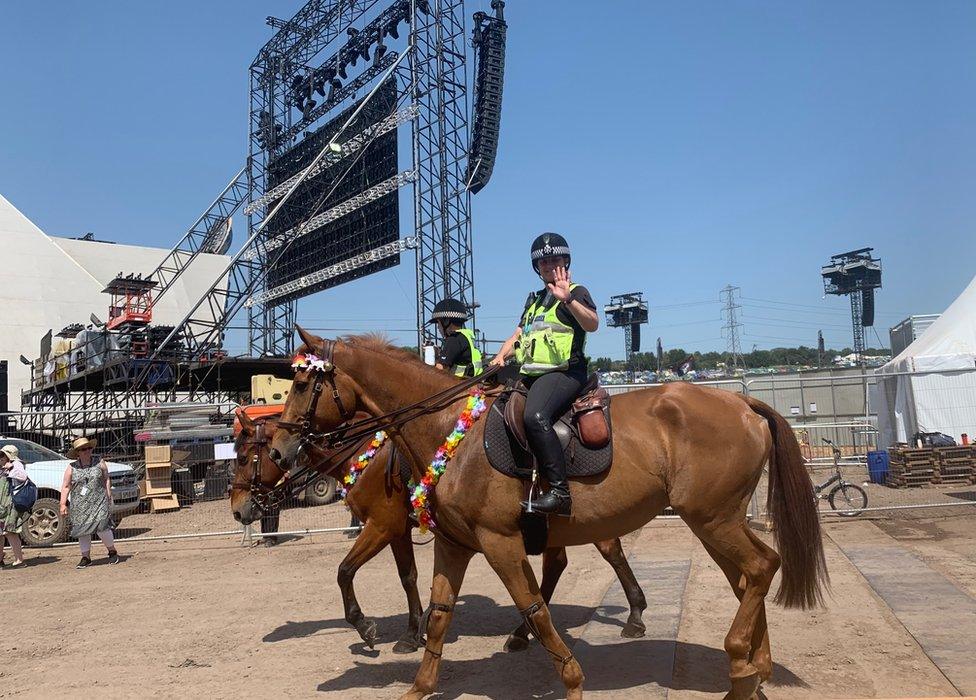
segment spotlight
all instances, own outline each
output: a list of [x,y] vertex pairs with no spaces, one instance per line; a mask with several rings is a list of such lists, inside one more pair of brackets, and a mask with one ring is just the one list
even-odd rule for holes
[[308,119],[313,109],[317,106],[317,102],[313,99],[311,99],[306,102],[302,108],[303,119]]
[[32,364],[30,360],[28,360],[25,356],[21,354],[19,357],[20,362],[25,365],[29,366]]
[[394,40],[399,39],[399,34],[398,25],[400,20],[399,18],[395,18],[386,25],[385,30],[386,34],[392,37]]
[[374,66],[378,65],[382,57],[387,52],[387,48],[383,42],[384,38],[384,32],[382,28],[379,28],[378,39],[373,58],[373,64]]
[[369,44],[364,44],[360,50],[358,55],[361,55],[364,60],[369,61],[371,57],[370,54],[370,48]]
[[344,62],[340,62],[338,65],[337,75],[344,80],[348,78],[346,70],[347,64]]
[[334,96],[336,91],[342,89],[342,83],[338,79],[334,78],[330,82],[330,86],[328,94],[326,101],[330,103],[334,100]]
[[415,5],[418,11],[425,15],[429,15],[431,12],[428,0],[416,0]]
[[347,35],[351,38],[355,37],[360,33],[359,30],[352,27],[348,27],[346,31],[347,31]]

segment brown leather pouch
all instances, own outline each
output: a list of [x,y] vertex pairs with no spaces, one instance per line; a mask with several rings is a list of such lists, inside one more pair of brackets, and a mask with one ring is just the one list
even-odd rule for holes
[[601,387],[585,395],[573,403],[573,420],[576,425],[580,440],[585,447],[592,449],[601,449],[610,442],[610,431],[607,413],[610,399],[609,394]]

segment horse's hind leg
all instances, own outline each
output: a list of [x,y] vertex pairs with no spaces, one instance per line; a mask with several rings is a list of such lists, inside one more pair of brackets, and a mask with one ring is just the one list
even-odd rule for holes
[[622,586],[629,604],[630,612],[628,620],[621,632],[622,637],[632,638],[643,637],[646,631],[646,627],[642,620],[642,615],[647,606],[646,598],[635,576],[623,551],[620,538],[594,543],[601,554],[614,570]]
[[400,700],[419,700],[434,691],[437,683],[445,636],[451,620],[464,575],[473,553],[437,537],[434,546],[435,550],[433,578],[430,601],[431,609],[426,631],[427,639],[423,660],[410,690],[402,696]]
[[374,525],[372,521],[368,521],[348,553],[338,567],[337,581],[342,595],[346,621],[354,626],[365,643],[371,648],[375,645],[377,637],[377,629],[375,621],[364,616],[357,601],[353,584],[355,575],[359,568],[370,560],[390,542],[389,536]]
[[412,653],[422,646],[424,641],[419,626],[422,613],[422,606],[417,587],[417,571],[410,528],[406,528],[403,534],[393,540],[390,544],[396,563],[400,580],[407,597],[408,605],[408,631],[397,642],[393,648],[393,652],[399,654]]
[[[544,550],[543,557],[541,593],[547,605],[550,601],[556,586],[561,576],[568,564],[568,560],[565,547],[551,547]],[[519,627],[509,636],[504,646],[504,651],[520,651],[528,649],[530,629],[527,621],[523,620]]]
[[[760,609],[751,641],[751,651],[750,660],[759,672],[762,681],[768,680],[772,673],[772,664],[769,639],[765,613],[764,601]],[[708,543],[703,542],[705,549],[722,570],[737,598],[741,601],[745,591],[744,578],[738,567]]]
[[761,680],[761,671],[751,660],[755,635],[759,634],[761,640],[765,633],[760,633],[760,620],[765,597],[779,564],[779,556],[765,545],[759,547],[749,531],[744,519],[734,516],[730,521],[712,521],[702,524],[686,519],[689,525],[702,541],[710,546],[740,572],[733,588],[741,588],[740,604],[732,625],[725,639],[725,648],[730,660],[730,675],[732,688],[727,697],[739,700],[756,697]]
[[566,688],[567,700],[580,700],[582,696],[583,673],[579,664],[553,626],[548,607],[543,599],[520,537],[491,536],[484,538],[481,543],[484,554],[489,563],[505,585],[519,610],[523,614],[533,633],[552,657],[557,671]]

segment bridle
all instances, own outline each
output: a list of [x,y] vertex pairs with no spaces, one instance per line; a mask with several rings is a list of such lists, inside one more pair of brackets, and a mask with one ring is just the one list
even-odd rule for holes
[[[300,422],[278,420],[277,427],[298,436],[299,443],[297,459],[305,452],[318,453],[322,456],[323,449],[338,450],[339,454],[346,452],[350,443],[353,447],[348,456],[367,438],[379,431],[389,432],[427,414],[438,411],[448,406],[473,387],[483,383],[499,371],[500,367],[490,367],[478,376],[467,379],[420,401],[384,414],[350,423],[352,416],[342,401],[335,378],[336,366],[334,360],[336,340],[323,340],[318,362],[306,370],[314,373],[314,381],[309,404]],[[315,432],[313,428],[315,414],[326,383],[331,387],[332,398],[344,422],[331,431]],[[311,469],[307,464],[293,475],[289,475],[268,493],[274,493],[276,489],[283,488]]]
[[[298,471],[293,476],[283,470],[281,479],[273,486],[266,486],[262,480],[262,448],[267,448],[271,440],[268,434],[266,418],[254,420],[254,434],[244,441],[241,448],[245,451],[255,449],[251,461],[251,479],[243,480],[236,477],[230,484],[230,489],[240,489],[248,491],[254,503],[262,513],[277,508],[288,498],[296,496],[322,475],[331,476],[336,466],[345,462],[363,443],[359,442],[351,445],[351,449],[329,455],[318,454],[318,460],[313,455],[310,460],[311,465]],[[326,462],[331,462],[328,469],[321,469],[319,465]],[[313,452],[321,452],[317,446],[313,446],[309,449]]]

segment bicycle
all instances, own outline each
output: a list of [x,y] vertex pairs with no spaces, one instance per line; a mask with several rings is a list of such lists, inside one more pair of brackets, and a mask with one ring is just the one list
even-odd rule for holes
[[[814,484],[815,493],[817,500],[827,500],[832,510],[845,517],[854,517],[858,515],[867,507],[868,497],[864,489],[860,486],[845,480],[840,469],[840,463],[841,451],[829,439],[823,438],[823,442],[831,446],[833,454],[834,475],[821,484]],[[829,492],[824,493],[827,488],[836,484]]]

